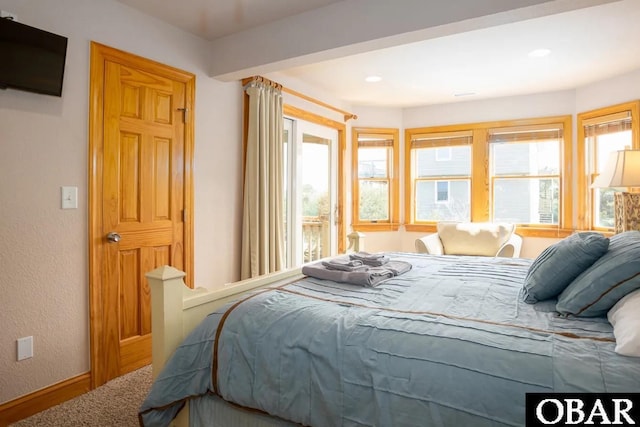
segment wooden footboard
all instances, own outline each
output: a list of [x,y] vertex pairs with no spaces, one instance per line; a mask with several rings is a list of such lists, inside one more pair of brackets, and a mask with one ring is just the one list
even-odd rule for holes
[[[279,285],[303,277],[300,267],[228,284],[218,289],[208,290],[203,288],[191,289],[184,284],[185,273],[170,266],[163,266],[146,274],[151,291],[152,309],[152,362],[153,378],[157,376],[173,352],[194,327],[198,325],[208,314],[217,308],[237,298],[245,292],[272,285]],[[183,410],[176,420],[176,425],[184,426],[188,425],[188,410]]]

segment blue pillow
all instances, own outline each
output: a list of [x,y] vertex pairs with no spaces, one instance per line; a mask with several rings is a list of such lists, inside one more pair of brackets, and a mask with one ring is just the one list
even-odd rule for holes
[[555,309],[562,314],[571,314],[582,317],[588,317],[605,316],[610,308],[619,300],[627,294],[640,288],[640,231],[628,231],[610,237],[609,250],[589,268],[579,275],[559,296]]
[[609,240],[601,234],[596,232],[580,232],[572,235],[546,248],[532,263],[525,278],[521,295],[524,301],[531,304],[555,297],[559,294],[581,273],[607,252]]

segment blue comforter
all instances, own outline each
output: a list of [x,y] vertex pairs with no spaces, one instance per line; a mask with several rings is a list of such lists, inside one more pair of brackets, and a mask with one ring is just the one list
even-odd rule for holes
[[141,423],[146,426],[167,426],[187,399],[213,393],[226,400],[308,426],[393,426],[524,425],[526,392],[640,392],[640,359],[615,354],[612,329],[606,318],[570,319],[559,316],[548,301],[532,305],[520,303],[518,295],[531,260],[520,259],[389,254],[391,258],[411,262],[413,269],[371,288],[309,278],[272,290],[256,292],[226,312],[226,308],[212,314],[183,342],[157,379],[140,410]]

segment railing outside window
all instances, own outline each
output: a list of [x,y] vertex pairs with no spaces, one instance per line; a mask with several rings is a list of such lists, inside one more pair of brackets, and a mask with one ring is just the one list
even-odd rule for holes
[[303,217],[302,226],[302,236],[303,242],[302,246],[303,250],[303,262],[309,262],[318,260],[329,255],[330,230],[329,226],[329,222],[326,216],[311,217],[307,216]]

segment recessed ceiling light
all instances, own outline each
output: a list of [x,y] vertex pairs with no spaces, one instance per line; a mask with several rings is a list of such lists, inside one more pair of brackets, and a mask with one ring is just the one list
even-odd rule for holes
[[365,79],[366,82],[373,83],[381,81],[383,79],[379,76],[375,75],[370,75],[372,76],[367,76]]
[[477,94],[474,92],[460,92],[458,93],[454,93],[455,98],[456,97],[459,97],[472,96]]
[[540,57],[544,57],[550,54],[551,52],[550,50],[545,48],[540,48],[542,49],[536,49],[530,52],[529,52],[528,56],[531,57],[536,57],[536,58]]

